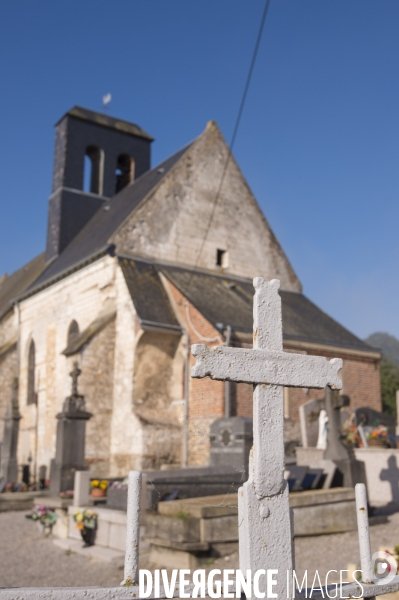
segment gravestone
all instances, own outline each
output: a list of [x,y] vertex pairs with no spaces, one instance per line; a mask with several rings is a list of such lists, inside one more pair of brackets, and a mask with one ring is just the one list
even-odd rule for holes
[[50,486],[50,490],[53,495],[57,496],[61,491],[72,490],[74,486],[74,479],[75,471],[79,471],[86,470],[85,461],[85,437],[86,421],[91,418],[92,414],[85,411],[85,402],[84,397],[78,393],[78,378],[81,372],[76,361],[73,370],[70,374],[72,378],[72,394],[64,400],[63,411],[57,415],[57,428],[56,451],[55,460],[51,463]]
[[18,404],[18,379],[14,378],[12,386],[12,395],[4,420],[4,429],[1,464],[2,474],[6,482],[18,482],[18,474],[17,453],[19,429],[19,424],[21,417]]
[[210,430],[210,467],[231,467],[247,475],[248,473],[249,455],[253,442],[253,431],[252,419],[237,417],[226,417],[215,420],[211,425]]
[[[277,569],[277,574],[273,591],[279,599],[287,596],[286,582],[288,576],[292,581],[293,557],[293,533],[291,527],[288,486],[284,476],[284,400],[283,387],[323,388],[327,385],[339,390],[343,385],[338,373],[342,366],[342,359],[327,360],[323,357],[283,352],[281,301],[278,291],[281,282],[274,280],[269,282],[255,277],[253,349],[234,348],[223,346],[211,348],[197,344],[192,346],[192,352],[197,361],[192,370],[192,377],[202,378],[208,376],[216,380],[240,382],[254,384],[253,407],[253,432],[254,444],[250,462],[249,479],[238,491],[239,520],[240,571],[245,572],[250,568],[252,578],[258,569]],[[261,578],[259,588],[260,593],[267,592],[265,578]]]
[[305,448],[312,447],[316,447],[319,433],[319,416],[321,411],[324,407],[323,399],[318,399],[316,400],[310,400],[301,405],[299,410],[301,430],[302,446]]
[[327,387],[324,400],[328,418],[328,425],[327,448],[324,455],[325,459],[333,461],[337,468],[337,470],[333,484],[334,486],[353,487],[358,483],[366,483],[365,466],[363,462],[356,459],[352,448],[346,446],[342,443],[341,420],[340,409],[345,406],[349,405],[349,396],[341,396]]

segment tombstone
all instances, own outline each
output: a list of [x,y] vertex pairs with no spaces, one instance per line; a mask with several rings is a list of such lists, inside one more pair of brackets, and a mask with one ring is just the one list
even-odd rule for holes
[[86,421],[91,418],[92,414],[85,411],[85,404],[84,397],[78,393],[78,378],[81,372],[76,361],[73,370],[70,374],[72,381],[72,394],[64,400],[63,411],[57,415],[57,421],[56,455],[54,461],[52,461],[50,479],[50,490],[52,494],[57,496],[61,491],[72,490],[74,486],[74,475],[77,470],[81,471],[86,470],[85,461],[85,437]]
[[90,473],[87,469],[83,471],[76,471],[74,479],[74,495],[72,504],[77,507],[86,506],[91,504],[90,499]]
[[346,446],[342,443],[341,420],[340,409],[345,406],[349,405],[349,396],[342,396],[326,387],[325,398],[325,405],[328,417],[328,425],[327,448],[324,455],[325,459],[333,461],[337,467],[337,471],[334,480],[333,486],[354,487],[358,483],[366,483],[365,466],[363,462],[356,459],[352,448]]
[[312,447],[316,447],[319,433],[319,415],[324,406],[323,399],[318,399],[316,400],[310,400],[301,405],[299,410],[301,430],[302,446],[305,448]]
[[12,386],[12,395],[4,420],[4,429],[1,466],[2,471],[2,475],[7,482],[16,482],[18,479],[18,474],[17,453],[19,429],[19,424],[21,417],[18,404],[18,379],[14,378]]
[[231,467],[245,474],[248,474],[249,455],[253,442],[253,428],[252,419],[237,417],[226,417],[215,420],[211,425],[210,430],[210,467]]
[[[276,584],[272,587],[277,598],[285,598],[287,593],[286,585],[287,577],[292,581],[293,557],[293,533],[291,527],[288,484],[284,478],[284,397],[283,386],[323,389],[327,385],[339,390],[343,385],[338,373],[342,366],[342,359],[333,359],[329,361],[323,357],[283,352],[281,301],[278,291],[280,282],[276,280],[268,281],[255,277],[253,349],[235,348],[224,346],[212,348],[197,344],[192,346],[192,353],[197,359],[192,371],[192,377],[202,378],[209,376],[215,380],[242,382],[254,385],[253,405],[253,431],[254,445],[250,457],[249,479],[238,491],[240,569],[242,573],[250,569],[252,579],[258,570],[276,569]],[[259,592],[268,592],[265,577],[259,580]]]

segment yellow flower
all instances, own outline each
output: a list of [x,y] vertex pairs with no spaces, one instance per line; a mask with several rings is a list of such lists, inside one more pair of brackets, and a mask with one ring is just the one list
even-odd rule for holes
[[99,485],[99,486],[102,490],[106,490],[108,486],[108,484],[107,480],[102,480]]
[[91,483],[91,487],[97,487],[95,488],[99,487],[100,483],[98,480],[93,480]]
[[83,521],[83,517],[82,513],[76,513],[75,516],[75,521],[79,523]]

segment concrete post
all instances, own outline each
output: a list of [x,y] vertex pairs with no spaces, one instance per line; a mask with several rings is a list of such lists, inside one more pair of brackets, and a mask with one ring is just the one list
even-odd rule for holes
[[355,486],[357,518],[360,553],[362,576],[362,581],[365,583],[373,583],[373,573],[371,557],[371,553],[369,529],[367,498],[366,486],[361,483]]
[[128,478],[128,494],[127,517],[126,544],[124,579],[121,585],[130,585],[138,582],[139,543],[140,533],[140,519],[141,489],[142,475],[140,471],[130,471]]

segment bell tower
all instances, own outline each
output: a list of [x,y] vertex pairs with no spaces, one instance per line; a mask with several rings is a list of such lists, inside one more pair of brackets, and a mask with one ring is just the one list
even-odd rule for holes
[[135,124],[120,120],[79,107],[75,107],[64,115],[56,125],[56,134],[52,193],[49,200],[49,210],[46,252],[46,260],[51,260],[60,254],[102,205],[150,168],[150,148],[153,138]]

